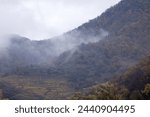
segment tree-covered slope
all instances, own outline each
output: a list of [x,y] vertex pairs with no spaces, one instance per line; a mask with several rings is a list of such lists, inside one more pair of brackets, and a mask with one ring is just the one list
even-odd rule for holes
[[124,0],[115,6],[109,9],[104,13],[100,16],[76,29],[80,30],[84,34],[91,34],[91,30],[96,35],[98,34],[98,30],[103,29],[108,31],[109,35],[99,42],[86,44],[82,44],[74,53],[70,52],[65,53],[61,55],[57,62],[57,66],[65,71],[68,76],[67,77],[78,85],[85,87],[89,84],[93,82],[94,83],[98,81],[102,82],[107,80],[111,78],[112,76],[120,73],[136,63],[146,55],[150,54],[150,34],[149,36],[150,30],[150,7],[149,9],[150,4],[149,0]]
[[145,58],[140,62],[140,63],[130,68],[120,75],[115,77],[114,78],[114,79],[106,83],[99,84],[86,89],[85,88],[83,93],[77,93],[71,98],[74,99],[112,99],[131,99],[135,100],[136,99],[150,99],[150,56],[149,56]]

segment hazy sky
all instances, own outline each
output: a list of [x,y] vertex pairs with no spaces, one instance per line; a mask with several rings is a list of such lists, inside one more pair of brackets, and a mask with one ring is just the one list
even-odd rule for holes
[[40,39],[49,38],[58,35],[62,34],[62,33],[77,27],[91,19],[92,19],[98,16],[108,8],[119,2],[121,0],[0,0],[0,35],[9,33],[13,33],[18,34],[22,36],[25,36],[31,39]]

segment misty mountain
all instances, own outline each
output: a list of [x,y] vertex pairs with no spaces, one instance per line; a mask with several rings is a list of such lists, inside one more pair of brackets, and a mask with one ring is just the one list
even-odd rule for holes
[[100,16],[64,34],[50,39],[38,41],[33,41],[28,39],[24,37],[16,36],[11,36],[8,40],[6,46],[1,49],[0,60],[0,72],[3,78],[10,76],[15,76],[15,78],[23,78],[37,78],[38,81],[49,79],[58,79],[67,81],[70,86],[76,89],[81,89],[89,87],[95,84],[106,82],[110,80],[114,77],[119,75],[125,72],[129,68],[133,66],[143,59],[145,56],[150,55],[150,21],[150,0],[122,0],[121,2],[107,10]]
[[18,36],[14,36],[10,37],[9,45],[8,45],[4,55],[0,59],[1,64],[0,65],[1,71],[9,69],[20,69],[26,67],[28,70],[30,66],[37,66],[39,67],[48,66],[52,67],[52,63],[55,68],[53,69],[62,69],[67,76],[71,79],[76,79],[80,81],[83,80],[83,82],[88,79],[91,82],[88,78],[97,79],[101,81],[105,80],[111,76],[120,72],[135,64],[135,63],[146,55],[150,53],[150,49],[149,44],[150,44],[149,37],[149,30],[150,26],[149,21],[150,17],[149,16],[150,9],[149,6],[150,2],[147,0],[131,0],[133,1],[126,0],[122,0],[120,3],[107,10],[107,11],[100,16],[82,25],[75,29],[64,34],[60,36],[45,40],[39,41],[32,41],[26,38]]
[[75,51],[78,47],[78,46],[82,44],[86,44],[94,42],[97,42],[102,39],[108,35],[108,32],[107,32],[102,29],[99,30],[99,35],[95,36],[91,35],[83,35],[80,30],[76,29],[74,30],[69,32],[64,34],[64,35],[49,39],[40,41],[34,41],[24,37],[22,37],[18,35],[11,35],[0,37],[6,42],[1,42],[2,46],[3,45],[5,46],[2,48],[0,48],[0,71],[3,73],[11,72],[12,70],[24,67],[36,66],[41,67],[51,66],[53,62],[58,56],[67,51]]
[[[37,42],[32,41],[24,37],[22,37],[15,35],[11,36],[9,36],[5,37],[5,44],[3,41],[2,44],[5,45],[2,50],[1,48],[0,55],[0,71],[1,73],[6,72],[6,73],[12,70],[13,69],[17,69],[15,68],[31,65],[40,64],[46,60],[50,55],[51,54],[46,53],[45,48],[50,50],[51,49],[45,46],[41,46],[43,45],[41,43],[39,47],[37,43]],[[50,62],[50,59],[49,60]]]
[[[99,35],[98,30],[102,28],[102,29],[106,30],[109,34],[105,39],[98,41],[100,42],[94,43],[84,44],[80,46],[78,50],[71,55],[67,54],[67,53],[60,56],[56,63],[58,67],[64,70],[70,79],[74,82],[79,82],[76,84],[80,87],[87,87],[85,86],[92,83],[103,82],[109,80],[113,76],[121,73],[129,67],[134,65],[145,56],[150,54],[150,34],[149,36],[150,30],[150,24],[149,22],[150,18],[149,14],[150,14],[150,0],[122,0],[119,4],[109,9],[104,13],[100,16],[92,20],[78,28],[78,30],[82,30],[84,35],[91,34],[90,31],[93,31],[95,35]],[[69,55],[69,60],[68,58]]]

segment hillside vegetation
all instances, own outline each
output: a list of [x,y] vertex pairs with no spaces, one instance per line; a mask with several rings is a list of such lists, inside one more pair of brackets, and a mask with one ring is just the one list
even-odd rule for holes
[[129,69],[119,76],[115,77],[113,80],[106,83],[99,84],[86,89],[82,92],[75,93],[72,99],[97,99],[104,100],[108,99],[111,100],[130,99],[134,100],[143,99],[150,99],[150,56],[149,56],[144,59],[138,64],[133,67],[129,68]]
[[109,35],[104,39],[96,43],[83,44],[72,54],[68,52],[60,56],[60,58],[56,62],[56,68],[63,69],[68,78],[75,83],[75,87],[84,88],[88,86],[93,83],[94,84],[98,82],[104,82],[109,80],[115,75],[122,73],[123,71],[139,62],[142,58],[150,54],[150,34],[149,36],[150,30],[150,7],[149,9],[150,4],[150,0],[124,0],[115,6],[109,9],[99,17],[93,20],[92,20],[78,28],[83,34],[91,34],[93,30],[95,35],[98,35],[98,30],[102,28],[109,32]]

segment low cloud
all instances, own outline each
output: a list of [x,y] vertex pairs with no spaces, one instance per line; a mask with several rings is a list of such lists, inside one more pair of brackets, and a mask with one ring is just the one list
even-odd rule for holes
[[35,40],[44,39],[59,35],[82,24],[82,23],[86,22],[90,19],[92,19],[97,16],[101,14],[106,9],[115,4],[121,0],[94,0],[90,1],[84,0],[75,0],[77,1],[71,0],[20,0],[0,0],[0,35],[13,33],[30,38]]

